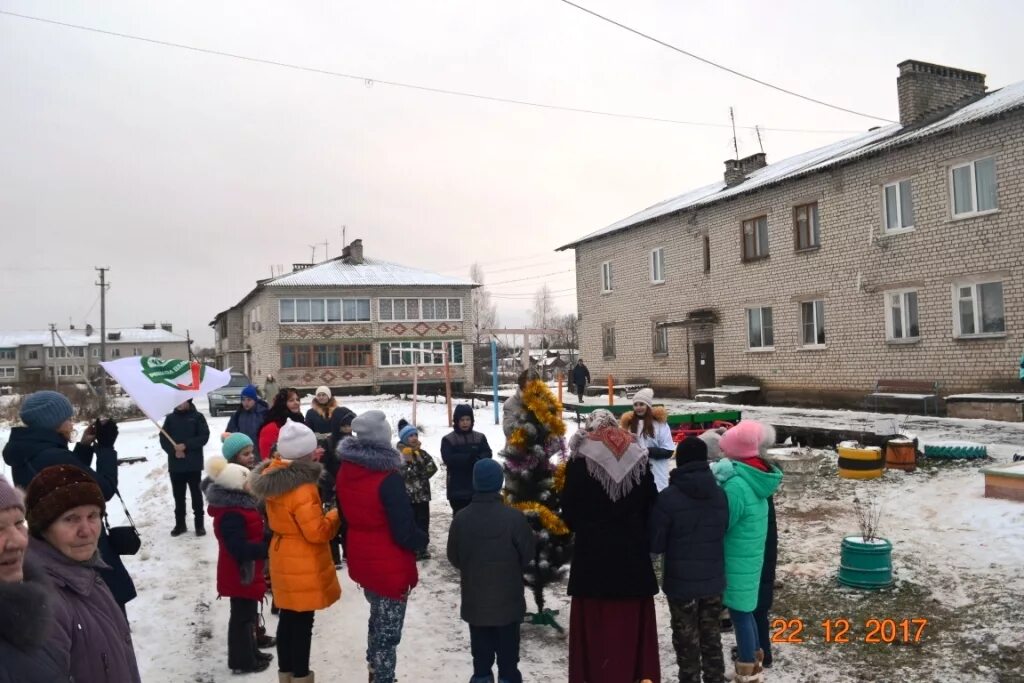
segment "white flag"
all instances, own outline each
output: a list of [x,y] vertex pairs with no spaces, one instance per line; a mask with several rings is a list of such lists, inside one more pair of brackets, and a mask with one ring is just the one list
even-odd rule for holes
[[179,404],[225,386],[230,382],[231,371],[223,371],[192,361],[141,356],[125,358],[101,363],[106,372],[115,380],[149,418],[158,423]]

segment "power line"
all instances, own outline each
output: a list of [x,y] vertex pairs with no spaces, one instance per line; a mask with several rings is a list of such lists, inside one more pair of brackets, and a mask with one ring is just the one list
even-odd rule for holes
[[559,271],[522,278],[510,280],[501,281],[493,283],[487,283],[487,286],[491,286],[536,279],[546,277],[572,272],[572,269],[561,271]]
[[[33,16],[0,10],[0,14],[48,24],[167,47],[176,48],[211,55],[345,79],[361,81],[368,86],[379,84],[431,93],[462,97],[543,109],[564,111],[616,118],[691,126],[722,128],[729,124],[680,120],[660,117],[550,104],[507,97],[495,96],[370,77],[256,57],[151,38]],[[761,130],[790,133],[849,134],[861,131],[781,128],[761,127]]]
[[744,73],[723,65],[671,44],[598,13],[569,0],[560,0],[561,2],[606,22],[679,53],[739,77],[792,96],[827,107],[866,118],[893,123],[897,122],[887,118],[871,115],[826,102],[785,88]]

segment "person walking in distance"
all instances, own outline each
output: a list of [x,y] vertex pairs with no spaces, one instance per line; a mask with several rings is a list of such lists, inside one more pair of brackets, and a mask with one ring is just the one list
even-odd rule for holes
[[492,452],[485,435],[473,429],[475,423],[472,408],[466,404],[460,404],[455,407],[453,419],[454,429],[442,439],[441,448],[442,461],[446,467],[446,480],[447,496],[454,514],[469,504],[473,496],[472,481],[473,467],[478,460],[485,458],[492,458]]
[[578,360],[576,365],[573,369],[571,375],[572,381],[580,403],[584,403],[584,394],[586,387],[591,381],[591,375],[581,356]]
[[168,467],[175,507],[175,524],[170,535],[177,537],[186,532],[185,494],[188,489],[193,511],[196,536],[205,536],[205,522],[204,502],[200,487],[204,463],[203,450],[209,439],[210,434],[206,420],[189,399],[176,407],[165,419],[160,436],[160,444],[168,456]]

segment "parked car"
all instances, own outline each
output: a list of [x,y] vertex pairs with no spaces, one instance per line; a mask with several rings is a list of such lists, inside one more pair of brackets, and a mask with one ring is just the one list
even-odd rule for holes
[[229,385],[208,393],[209,411],[211,417],[217,417],[220,412],[224,412],[237,410],[241,404],[241,393],[244,388],[251,383],[249,377],[241,373],[232,373]]

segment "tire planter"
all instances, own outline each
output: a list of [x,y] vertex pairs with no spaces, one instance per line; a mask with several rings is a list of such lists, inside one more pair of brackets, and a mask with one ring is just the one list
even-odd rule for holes
[[838,579],[841,584],[852,587],[866,589],[879,589],[893,585],[891,553],[893,545],[886,539],[874,539],[868,544],[859,537],[847,537],[842,540]]
[[910,473],[916,470],[916,450],[913,441],[905,439],[890,439],[886,446],[886,467],[890,469],[900,469]]
[[868,447],[864,448],[841,445],[838,448],[838,460],[839,474],[840,478],[863,480],[878,478],[882,476],[885,465],[882,454],[882,450],[878,447]]

